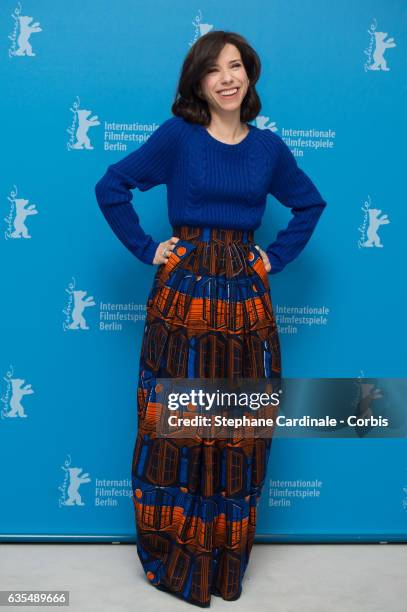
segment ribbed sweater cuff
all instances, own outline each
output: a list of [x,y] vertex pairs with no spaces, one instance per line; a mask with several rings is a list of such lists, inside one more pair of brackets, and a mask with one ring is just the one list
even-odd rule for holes
[[152,238],[143,249],[143,250],[137,253],[137,257],[144,263],[148,264],[153,265],[153,260],[157,249],[160,243],[155,241]]
[[266,249],[266,253],[269,259],[270,264],[271,266],[271,270],[267,273],[271,275],[279,272],[285,267],[279,259],[268,251]]

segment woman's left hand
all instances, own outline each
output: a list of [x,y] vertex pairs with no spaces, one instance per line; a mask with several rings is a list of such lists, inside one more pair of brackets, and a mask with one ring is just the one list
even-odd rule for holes
[[255,247],[258,251],[262,258],[265,268],[267,272],[270,272],[271,268],[271,265],[268,257],[265,251],[261,249],[259,245],[255,245]]

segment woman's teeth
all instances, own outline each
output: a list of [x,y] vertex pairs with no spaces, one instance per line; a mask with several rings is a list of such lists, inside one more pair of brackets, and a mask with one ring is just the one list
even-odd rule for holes
[[220,95],[224,97],[232,96],[236,94],[238,90],[238,88],[234,88],[234,89],[227,90],[223,90],[219,92]]

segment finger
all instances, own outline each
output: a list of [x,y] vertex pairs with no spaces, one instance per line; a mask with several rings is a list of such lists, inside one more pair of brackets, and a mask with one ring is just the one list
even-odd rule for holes
[[[177,243],[180,239],[179,237],[173,236],[167,240],[161,243],[162,247],[159,255],[160,259],[159,263],[157,264],[167,263],[169,259],[170,253],[170,251],[173,251]],[[165,255],[163,254],[165,251]]]
[[271,270],[271,265],[269,260],[266,254],[263,260],[267,273],[268,272]]
[[179,241],[179,237],[173,236],[167,241],[170,244],[174,244],[174,245]]
[[270,268],[271,270],[271,265],[269,261],[269,259],[266,253],[266,252],[259,248],[259,251],[262,258],[263,263],[267,271],[269,271]]
[[174,251],[176,244],[170,244],[166,247],[167,251],[167,256],[169,256],[169,252],[172,251]]
[[164,247],[162,251],[162,255],[163,263],[167,263],[169,259],[170,255],[170,252],[174,250],[175,246],[175,244],[170,243],[171,238],[163,243]]
[[174,250],[174,249],[176,245],[179,240],[179,238],[173,236],[162,244],[165,244],[164,250],[166,249],[165,263],[166,262],[167,262],[169,258],[169,252]]

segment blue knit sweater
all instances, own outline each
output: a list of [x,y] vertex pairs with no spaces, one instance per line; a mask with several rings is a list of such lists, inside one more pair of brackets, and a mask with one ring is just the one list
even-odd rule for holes
[[142,229],[138,216],[132,204],[132,188],[146,191],[159,184],[167,185],[168,216],[171,226],[186,225],[238,229],[258,229],[265,209],[267,195],[271,194],[292,211],[293,216],[284,230],[279,231],[274,242],[264,248],[271,263],[270,275],[279,272],[302,251],[309,239],[326,204],[312,181],[298,166],[294,156],[281,137],[272,131],[248,124],[249,132],[239,144],[226,144],[210,135],[205,126],[188,122],[180,117],[173,116],[162,123],[140,147],[116,163],[109,165],[105,174],[95,186],[96,197],[103,214],[117,236],[130,251],[144,263],[151,264],[160,241],[156,241]]

